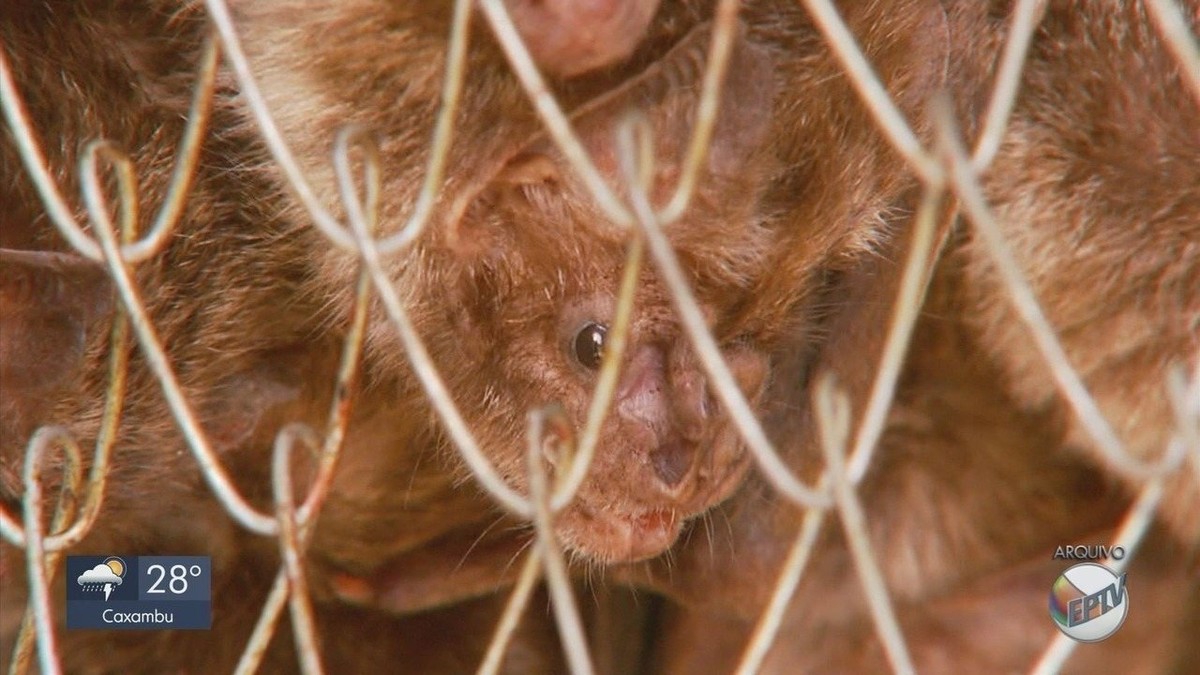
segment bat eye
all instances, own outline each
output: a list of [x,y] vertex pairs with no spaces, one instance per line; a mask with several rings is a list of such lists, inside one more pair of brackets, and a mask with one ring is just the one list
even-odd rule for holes
[[604,351],[604,344],[607,331],[607,327],[593,322],[588,322],[576,335],[573,342],[573,348],[575,359],[584,367],[594,370],[600,367]]

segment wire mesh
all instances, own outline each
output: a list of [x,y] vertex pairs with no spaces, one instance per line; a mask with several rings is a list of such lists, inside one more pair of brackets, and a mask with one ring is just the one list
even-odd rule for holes
[[[532,523],[537,534],[479,672],[495,673],[538,579],[546,581],[571,672],[588,674],[595,670],[552,516],[572,502],[596,453],[600,425],[615,393],[641,260],[647,254],[669,288],[682,323],[724,408],[770,486],[807,513],[736,672],[755,673],[761,668],[829,516],[841,521],[879,640],[895,673],[915,672],[856,489],[873,463],[927,287],[958,211],[944,207],[953,197],[979,236],[1060,392],[1111,468],[1143,485],[1113,542],[1131,554],[1109,564],[1118,571],[1128,565],[1153,520],[1166,480],[1192,466],[1200,473],[1200,372],[1178,373],[1170,386],[1178,430],[1163,457],[1150,464],[1129,453],[1088,392],[1006,242],[979,183],[998,151],[1018,93],[1024,60],[1046,6],[1044,0],[1017,1],[978,140],[973,149],[965,147],[946,100],[935,100],[936,147],[923,145],[830,0],[802,1],[883,134],[924,186],[881,360],[858,426],[852,430],[850,404],[833,377],[822,377],[813,396],[826,468],[814,485],[805,484],[780,456],[730,372],[663,228],[679,218],[692,198],[712,135],[738,21],[738,0],[721,0],[716,7],[697,120],[677,187],[663,209],[655,210],[642,177],[650,174],[646,130],[631,118],[617,132],[618,157],[630,200],[623,201],[603,178],[542,76],[501,0],[480,0],[478,6],[551,137],[609,220],[629,229],[631,243],[614,326],[585,426],[566,470],[548,476],[541,461],[543,439],[554,410],[529,411],[528,496],[506,483],[476,439],[437,369],[382,261],[405,252],[425,232],[446,173],[453,122],[464,83],[470,0],[455,2],[442,97],[421,190],[411,215],[395,233],[379,239],[380,181],[380,154],[365,130],[349,127],[338,135],[333,162],[341,192],[339,209],[321,203],[277,127],[239,39],[237,26],[224,0],[205,0],[215,33],[204,49],[190,114],[169,189],[148,232],[137,238],[138,183],[130,159],[100,139],[87,147],[80,172],[92,236],[77,222],[47,165],[0,44],[0,98],[7,124],[55,227],[78,254],[105,265],[121,300],[113,325],[106,411],[88,477],[82,475],[79,444],[61,427],[40,428],[28,442],[20,516],[0,508],[0,536],[25,552],[29,605],[9,670],[24,673],[35,652],[42,673],[61,672],[49,589],[63,558],[95,525],[109,482],[133,337],[162,388],[164,398],[214,496],[241,528],[278,541],[282,564],[236,672],[255,672],[287,604],[302,672],[323,672],[305,579],[305,554],[314,522],[331,485],[349,419],[371,297],[377,298],[399,336],[417,378],[472,477],[505,510]],[[160,254],[179,222],[209,121],[220,53],[226,59],[266,146],[315,226],[333,245],[354,253],[360,263],[353,316],[344,345],[325,435],[294,423],[279,429],[273,455],[274,512],[259,511],[239,492],[181,388],[131,271]],[[1200,103],[1200,50],[1180,7],[1167,0],[1146,0],[1150,16]],[[318,468],[301,503],[293,501],[289,458],[298,444],[317,452]],[[46,530],[42,476],[54,451],[65,455],[63,489]],[[1047,647],[1031,672],[1055,673],[1068,662],[1076,643],[1047,629]],[[102,187],[105,167],[117,177],[115,196]],[[358,151],[364,175],[355,177],[350,156]]]

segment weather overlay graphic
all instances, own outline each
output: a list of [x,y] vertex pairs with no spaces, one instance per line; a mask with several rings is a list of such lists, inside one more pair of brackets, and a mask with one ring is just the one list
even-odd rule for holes
[[211,559],[206,556],[68,556],[65,578],[66,591],[67,627],[71,629],[124,629],[147,630],[178,629],[209,629],[211,625]]
[[1103,565],[1088,562],[1075,565],[1064,571],[1053,584],[1049,599],[1050,614],[1059,629],[1069,637],[1081,642],[1095,642],[1106,639],[1118,630],[1124,621],[1128,612],[1128,593],[1125,585],[1126,574],[1118,575]]

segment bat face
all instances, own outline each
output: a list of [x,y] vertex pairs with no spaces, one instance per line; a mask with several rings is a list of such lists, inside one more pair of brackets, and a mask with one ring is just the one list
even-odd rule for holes
[[[578,437],[583,428],[614,319],[618,290],[633,232],[609,222],[568,164],[546,140],[536,140],[512,157],[480,190],[445,237],[451,252],[442,259],[449,311],[442,332],[460,347],[437,361],[478,426],[485,447],[509,481],[525,488],[526,411],[560,405]],[[649,262],[639,272],[630,329],[614,399],[601,429],[596,455],[578,497],[557,517],[558,532],[570,551],[604,562],[637,560],[657,555],[673,544],[686,520],[722,501],[739,485],[750,460],[723,410],[675,310],[672,295]],[[745,160],[755,156],[759,138],[742,124],[735,135],[718,132],[695,198],[681,218],[664,227],[738,386],[752,403],[759,397],[767,378],[767,356],[752,339],[722,325],[745,300],[753,281],[762,274],[773,233],[761,224],[755,197],[768,172]],[[680,176],[679,162],[694,108],[695,93],[652,96],[650,82],[577,117],[575,125],[606,181],[622,193],[613,138],[616,120],[631,107],[639,107],[653,128],[656,169],[648,197],[663,204]],[[552,439],[543,452],[551,469],[566,471]]]
[[[614,228],[598,232],[588,226],[596,217],[587,203],[559,193],[561,186],[530,188],[545,192],[490,205],[491,227],[510,228],[491,255],[464,271],[460,297],[477,344],[466,346],[471,357],[451,360],[469,367],[461,372],[446,362],[455,391],[474,403],[482,438],[496,441],[489,451],[511,481],[524,485],[525,411],[556,404],[562,408],[578,436],[583,427],[614,318],[617,289],[625,259],[625,235]],[[654,269],[641,270],[628,339],[614,399],[601,430],[596,456],[579,496],[557,520],[560,533],[569,548],[601,560],[630,560],[655,555],[673,543],[684,521],[727,497],[746,470],[747,455],[723,413],[667,292]],[[724,356],[744,394],[755,401],[767,376],[765,355],[735,339],[722,345]],[[703,309],[714,319],[723,314],[722,299],[711,293]],[[554,469],[566,469],[552,444],[545,449],[546,459]],[[522,200],[557,202],[558,209],[531,209]],[[676,225],[681,229],[690,226],[686,218]]]
[[[688,338],[677,318],[669,296],[653,270],[642,271],[616,394],[601,430],[596,456],[580,494],[558,521],[561,536],[570,548],[600,560],[631,560],[658,554],[674,541],[686,519],[711,507],[728,495],[745,471],[747,460],[740,441],[723,414]],[[584,232],[561,220],[505,218],[541,241],[538,247],[523,245],[503,259],[503,267],[473,270],[464,297],[476,298],[467,321],[480,327],[478,387],[469,396],[478,403],[484,438],[502,439],[494,450],[502,471],[519,484],[524,483],[524,411],[556,404],[563,408],[577,435],[582,431],[613,321],[617,287],[625,256],[623,238],[613,231],[608,238]],[[753,401],[759,395],[766,375],[765,356],[736,340],[723,346],[723,353],[744,393]],[[550,466],[565,470],[553,446],[545,449]],[[721,313],[717,304],[704,304],[712,317]],[[463,372],[462,386],[470,389],[471,374]],[[506,216],[518,216],[503,205],[497,211]]]

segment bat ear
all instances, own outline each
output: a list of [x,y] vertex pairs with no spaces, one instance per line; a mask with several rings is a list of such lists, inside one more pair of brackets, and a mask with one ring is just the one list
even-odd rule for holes
[[[773,64],[770,54],[766,48],[747,42],[743,31],[737,35],[720,95],[718,112],[708,157],[709,169],[715,173],[726,176],[739,173],[746,166],[747,158],[764,146],[769,133],[776,90]],[[684,88],[685,105],[689,107],[694,117],[699,108],[702,87],[698,81],[694,88]],[[688,124],[689,140],[692,125]]]
[[106,327],[113,312],[112,285],[102,266],[76,255],[43,251],[0,249],[0,379],[7,394],[19,397],[24,393],[36,393],[59,386],[77,374],[82,362],[89,332]]
[[[573,127],[600,172],[619,193],[621,184],[615,137],[616,126],[630,111],[640,111],[652,126],[656,164],[663,188],[675,185],[698,115],[711,33],[707,28],[698,28],[643,73],[575,110],[571,117]],[[467,187],[449,210],[447,234],[451,245],[460,251],[487,246],[489,227],[479,227],[495,218],[496,207],[516,203],[531,204],[540,211],[555,204],[555,197],[566,191],[576,195],[587,192],[553,142],[543,132],[481,171],[479,178]],[[707,156],[707,171],[723,178],[740,179],[750,157],[762,148],[769,129],[775,90],[775,79],[769,51],[746,40],[745,30],[739,26],[719,97],[718,114]]]
[[[683,162],[698,117],[712,34],[706,27],[693,31],[661,59],[632,81],[590,103],[576,113],[576,127],[602,172],[614,177],[617,173],[615,134],[616,124],[631,111],[638,111],[647,119],[653,132],[656,165],[666,174],[676,174]],[[767,49],[748,40],[744,28],[740,26],[736,32],[724,80],[718,94],[718,111],[707,157],[707,170],[718,175],[736,175],[747,163],[747,159],[761,147],[769,129],[776,88],[771,56]]]
[[482,177],[466,190],[452,206],[446,229],[446,242],[457,255],[468,259],[496,249],[504,238],[497,231],[495,220],[508,208],[519,208],[531,203],[545,206],[552,195],[561,194],[563,175],[552,151],[543,143],[533,143],[495,163],[490,170],[485,169]]

